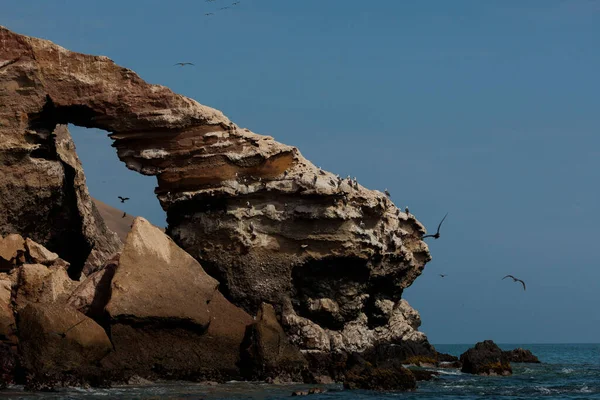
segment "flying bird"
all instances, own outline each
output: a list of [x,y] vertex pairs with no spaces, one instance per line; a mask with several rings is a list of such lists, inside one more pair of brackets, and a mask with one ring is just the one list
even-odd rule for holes
[[231,4],[234,6],[235,6],[241,3],[239,2],[241,1],[237,1]]
[[120,198],[121,203],[126,203],[124,202],[128,200],[131,198],[118,196],[119,200]]
[[214,15],[214,13],[206,13],[203,15],[208,16]]
[[523,286],[524,292],[526,289],[526,285],[524,281],[515,277],[511,275],[508,275],[501,279],[505,279],[509,277],[513,279],[514,282],[520,282]]
[[440,236],[440,230],[441,226],[448,214],[447,212],[446,214],[439,224],[436,233],[432,235],[425,235],[421,238],[432,237],[435,239],[438,239]]
[[220,8],[220,10],[225,10],[230,8],[228,7],[224,7]]
[[[191,66],[196,65],[190,62],[177,62],[179,63],[175,63],[174,66],[175,66],[179,65],[183,67],[183,66],[188,65],[193,65]],[[206,13],[205,15],[207,15]]]
[[439,274],[440,277],[443,278],[447,276],[446,274]]

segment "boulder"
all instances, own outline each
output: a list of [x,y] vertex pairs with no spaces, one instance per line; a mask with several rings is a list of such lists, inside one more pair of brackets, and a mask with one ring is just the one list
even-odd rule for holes
[[55,253],[48,250],[43,246],[32,240],[26,237],[25,244],[27,249],[27,253],[32,262],[49,266],[59,258],[58,254]]
[[439,372],[430,370],[422,369],[410,368],[409,370],[413,375],[415,378],[417,382],[422,381],[428,381],[433,379],[439,376],[440,374]]
[[18,262],[23,263],[25,260],[25,243],[23,237],[18,234],[10,234],[3,238],[0,235],[0,270],[8,271],[15,267]]
[[22,310],[27,304],[34,303],[44,303],[65,302],[78,284],[70,279],[65,269],[61,267],[47,267],[41,264],[25,264],[19,268],[18,285],[15,302],[17,311]]
[[256,317],[256,322],[248,326],[242,348],[242,372],[246,378],[252,380],[277,379],[281,382],[288,381],[304,381],[303,376],[307,371],[307,361],[296,347],[292,345],[277,319],[275,311],[272,305],[263,303]]
[[19,344],[22,366],[28,374],[28,386],[35,389],[76,383],[81,384],[85,382],[96,383],[100,376],[98,364],[112,349],[112,345],[104,329],[95,322],[78,311],[63,304],[47,304],[29,304],[19,313],[18,326],[20,343]]
[[93,273],[82,281],[75,289],[68,299],[66,303],[95,320],[102,319],[105,315],[105,308],[111,296],[111,284],[118,265],[119,255],[116,255],[100,270]]
[[126,381],[135,375],[145,379],[226,380],[240,377],[238,364],[240,360],[239,351],[247,327],[253,320],[247,313],[228,302],[217,290],[218,283],[204,272],[199,263],[181,249],[159,229],[142,218],[136,218],[124,245],[112,283],[112,295],[106,309],[110,318],[111,339],[116,350],[103,361],[103,369],[115,379]]
[[480,375],[512,375],[512,369],[507,356],[492,340],[476,343],[475,347],[468,350],[459,357],[462,364],[462,372]]
[[521,363],[540,363],[540,362],[537,356],[533,355],[531,351],[526,349],[518,348],[513,350],[504,352],[505,356],[507,357],[510,362]]
[[360,389],[382,391],[407,391],[416,389],[416,380],[411,371],[399,365],[387,364],[389,365],[376,366],[366,361],[359,356],[353,355],[349,363],[349,368],[345,375],[344,382],[344,388],[352,390]]

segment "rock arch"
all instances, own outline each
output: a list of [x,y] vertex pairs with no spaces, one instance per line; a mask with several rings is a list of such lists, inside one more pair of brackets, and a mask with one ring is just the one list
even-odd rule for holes
[[[62,255],[74,242],[65,242],[66,236],[81,241],[69,260],[80,266],[89,253],[88,264],[98,265],[119,246],[118,240],[107,230],[90,201],[83,174],[64,124],[69,123],[106,130],[114,141],[119,157],[130,169],[157,177],[156,193],[167,216],[169,235],[220,281],[223,291],[235,303],[253,314],[263,301],[273,303],[279,312],[285,314],[286,327],[295,341],[305,347],[310,347],[297,329],[301,325],[319,326],[296,311],[329,303],[324,299],[308,299],[306,295],[298,296],[291,274],[299,274],[331,265],[343,270],[343,260],[352,260],[352,267],[364,270],[366,279],[376,281],[389,278],[389,293],[381,293],[385,310],[378,310],[377,325],[385,326],[391,319],[403,289],[413,282],[430,258],[427,245],[420,239],[425,229],[415,218],[400,211],[383,193],[366,189],[350,179],[343,179],[314,166],[295,148],[238,127],[219,111],[177,94],[165,87],[146,83],[131,70],[118,66],[107,58],[71,52],[48,41],[19,35],[0,26],[0,161],[0,209],[0,233],[17,232],[35,239]],[[374,309],[360,291],[340,297],[355,303],[356,310],[348,315],[359,316],[355,322],[366,329],[369,310]],[[332,343],[339,334],[323,332]],[[61,228],[55,227],[60,214]]]

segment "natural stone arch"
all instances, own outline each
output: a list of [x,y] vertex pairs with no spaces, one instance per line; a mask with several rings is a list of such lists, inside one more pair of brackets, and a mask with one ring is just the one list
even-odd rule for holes
[[[0,205],[5,211],[0,217],[0,226],[20,232],[19,221],[29,218],[18,203],[24,194],[37,189],[50,193],[61,188],[74,195],[74,200],[50,200],[49,206],[62,210],[79,209],[78,217],[68,213],[66,223],[74,233],[79,229],[87,249],[94,245],[95,258],[102,259],[112,252],[117,243],[94,212],[83,178],[66,180],[68,160],[76,160],[76,155],[69,147],[62,124],[70,123],[109,131],[120,158],[129,168],[144,174],[158,176],[157,196],[167,214],[168,232],[177,243],[202,263],[205,269],[220,281],[223,292],[236,304],[253,313],[263,301],[274,303],[294,341],[308,348],[300,326],[308,326],[316,332],[320,327],[309,317],[335,311],[334,299],[314,299],[298,295],[291,275],[312,271],[334,265],[338,274],[345,260],[351,260],[353,268],[364,270],[367,281],[357,290],[337,299],[349,303],[336,305],[347,311],[336,316],[339,326],[355,325],[367,328],[368,322],[382,327],[403,315],[397,306],[403,289],[413,282],[430,258],[427,246],[421,239],[425,229],[414,217],[398,210],[383,193],[369,190],[352,181],[321,170],[304,158],[297,149],[238,127],[218,111],[159,86],[146,83],[132,71],[118,66],[107,58],[70,52],[48,41],[25,37],[0,27],[0,97],[3,101],[0,117],[0,173],[10,180],[13,197],[6,189]],[[328,338],[319,344],[361,346],[350,332],[340,343],[337,334],[323,331],[317,334]],[[47,229],[37,232],[35,225],[32,232],[22,232],[47,245],[54,232]],[[56,180],[40,180],[50,168],[56,168]],[[37,196],[30,201],[33,207],[48,201]],[[381,334],[370,330],[373,340],[383,340]],[[384,330],[383,339],[396,336]],[[19,168],[26,179],[18,180]],[[385,280],[381,294],[376,290]],[[64,250],[48,245],[54,252]],[[376,319],[364,313],[376,313]],[[347,310],[350,303],[357,310]]]

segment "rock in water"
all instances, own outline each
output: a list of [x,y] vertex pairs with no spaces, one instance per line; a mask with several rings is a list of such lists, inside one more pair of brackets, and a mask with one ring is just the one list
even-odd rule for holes
[[273,305],[262,303],[255,322],[247,328],[246,335],[242,348],[242,371],[247,379],[252,380],[276,379],[281,382],[299,382],[304,381],[303,376],[307,369],[307,361],[296,347],[291,345],[283,329],[277,320]]
[[[46,40],[21,36],[0,26],[0,60],[2,71],[0,75],[0,161],[0,234],[16,232],[31,238],[71,262],[70,275],[75,277],[83,267],[89,275],[119,249],[118,239],[107,230],[88,196],[82,169],[66,127],[67,122],[110,132],[119,157],[131,169],[158,178],[156,193],[169,221],[168,234],[218,280],[227,298],[253,315],[264,301],[282,310],[282,324],[294,344],[312,353],[363,352],[382,342],[427,353],[433,352],[419,328],[418,313],[400,298],[403,291],[417,278],[430,258],[427,245],[420,239],[426,230],[413,216],[402,212],[381,192],[368,190],[354,181],[337,179],[334,174],[320,170],[301,155],[300,150],[236,126],[220,112],[157,85],[149,85],[132,71],[118,66],[107,58],[71,52]],[[202,308],[185,317],[190,321],[208,321]],[[173,307],[162,305],[161,310],[169,314]]]
[[540,363],[540,362],[537,356],[533,355],[531,351],[522,348],[518,348],[513,350],[504,352],[510,362],[521,363]]
[[97,381],[101,375],[97,363],[112,350],[112,345],[104,330],[91,319],[74,309],[64,305],[56,304],[28,304],[19,314],[18,325],[19,333],[21,362],[28,375],[28,386],[34,389],[77,384],[92,380]]
[[355,354],[349,362],[351,366],[345,375],[344,382],[344,387],[351,390],[360,389],[383,391],[404,391],[416,389],[416,380],[414,375],[407,369],[401,366],[391,364],[383,366],[375,366]]
[[205,273],[200,264],[178,246],[160,230],[142,218],[136,218],[123,248],[115,274],[112,280],[112,295],[106,309],[110,317],[111,337],[116,351],[102,362],[106,371],[116,379],[127,381],[134,375],[153,380],[160,378],[197,380],[202,379],[218,380],[239,378],[239,351],[246,327],[253,319],[243,311],[229,303],[217,290],[218,282]]
[[512,369],[507,356],[491,339],[486,341],[477,343],[474,348],[468,350],[459,357],[462,364],[462,372],[480,375],[512,375]]

